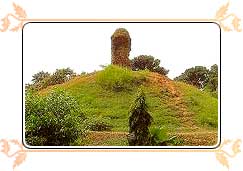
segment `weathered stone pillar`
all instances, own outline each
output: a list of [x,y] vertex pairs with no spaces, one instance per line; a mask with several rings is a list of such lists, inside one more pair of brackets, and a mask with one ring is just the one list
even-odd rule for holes
[[129,33],[126,29],[122,28],[117,28],[111,37],[111,53],[112,57],[111,58],[111,64],[112,64],[124,67],[129,67],[131,66],[129,58],[129,54],[131,50],[131,39]]

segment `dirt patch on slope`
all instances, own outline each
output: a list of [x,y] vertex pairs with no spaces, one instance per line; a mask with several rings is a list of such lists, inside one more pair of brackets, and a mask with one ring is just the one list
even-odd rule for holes
[[217,140],[218,135],[217,131],[197,131],[199,132],[178,133],[174,133],[170,135],[175,135],[175,136],[183,141],[183,145],[188,146],[213,146],[217,144]]
[[192,112],[188,111],[187,107],[184,101],[183,100],[183,95],[181,91],[176,87],[174,81],[165,76],[163,76],[157,73],[150,73],[148,76],[149,81],[151,84],[151,85],[155,86],[159,89],[159,93],[164,94],[162,93],[169,94],[168,99],[168,105],[172,108],[179,112],[177,117],[180,121],[183,127],[195,129],[199,127],[196,126],[196,122]]
[[[182,141],[182,144],[178,145],[181,146],[211,146],[216,145],[217,141],[217,131],[196,131],[192,132],[183,132],[169,133],[169,137],[176,136],[176,138]],[[117,139],[123,139],[125,142],[127,139],[128,132],[117,132],[99,131],[90,131],[86,138],[90,140],[92,145],[97,146],[102,146],[104,141],[107,141],[108,139],[112,140]]]

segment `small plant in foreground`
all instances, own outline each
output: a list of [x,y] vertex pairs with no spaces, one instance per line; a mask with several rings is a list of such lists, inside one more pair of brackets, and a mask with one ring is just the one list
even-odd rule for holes
[[169,138],[168,137],[167,130],[164,128],[154,127],[150,129],[151,137],[152,141],[152,145],[166,145],[165,141],[166,142]]
[[175,136],[169,137],[168,132],[166,128],[154,127],[150,129],[151,137],[151,142],[152,142],[151,144],[155,146],[163,146],[172,145],[170,144],[175,145],[180,145],[177,137]]

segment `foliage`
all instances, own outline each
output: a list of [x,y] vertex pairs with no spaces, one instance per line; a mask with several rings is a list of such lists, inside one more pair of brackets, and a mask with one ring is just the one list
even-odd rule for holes
[[136,70],[134,71],[140,70],[144,70],[148,69],[149,71],[156,72],[162,75],[167,75],[169,71],[164,68],[160,66],[158,65],[160,65],[160,61],[159,59],[155,59],[153,56],[147,55],[141,55],[137,57],[136,57],[133,59],[131,61],[132,70]]
[[32,80],[33,84],[26,84],[26,90],[37,90],[37,91],[45,88],[52,85],[61,84],[68,81],[69,80],[76,76],[76,74],[72,69],[68,68],[64,68],[62,69],[56,69],[56,71],[52,74],[50,74],[47,72],[42,71],[37,73],[32,76],[33,78]]
[[84,127],[82,124],[84,117],[79,108],[78,104],[73,97],[64,91],[56,89],[49,94],[45,97],[30,93],[27,93],[26,97],[25,106],[25,132],[26,144],[34,146],[38,145],[51,146],[65,146],[69,145],[77,139],[83,136],[85,131]]
[[50,77],[50,73],[42,71],[41,71],[37,73],[32,76],[33,77],[32,81],[34,85],[35,84],[39,83],[45,79],[49,77]]
[[191,68],[184,70],[186,71],[179,76],[174,79],[174,80],[178,81],[182,81],[197,87],[197,88],[202,89],[205,87],[208,81],[209,74],[209,70],[205,67],[201,66],[196,66]]
[[45,101],[44,97],[36,95],[34,92],[30,91],[28,91],[27,93],[26,91],[25,104],[25,115],[27,118],[33,114],[43,115],[45,112]]
[[147,145],[151,145],[151,137],[149,131],[149,126],[150,126],[152,121],[152,117],[148,112],[148,108],[146,104],[144,92],[140,89],[134,102],[134,105],[133,103],[130,110],[129,123],[129,135],[128,142],[129,140],[129,145],[134,146],[138,146],[138,145],[142,146]]
[[183,73],[179,76],[174,79],[174,80],[178,81],[182,81],[197,87],[197,88],[202,89],[210,93],[212,96],[217,98],[218,84],[218,65],[216,64],[212,65],[209,71],[206,67],[200,66],[193,67],[188,69]]
[[96,82],[104,88],[115,91],[129,90],[133,86],[140,84],[145,80],[145,76],[141,75],[137,76],[130,70],[126,68],[122,68],[114,65],[110,65],[107,67],[102,71],[96,74]]
[[61,84],[69,80],[75,76],[76,74],[72,69],[68,68],[63,68],[65,69],[56,69],[56,70],[51,77],[49,81],[49,85],[52,85]]
[[152,127],[151,129],[150,127],[150,132],[152,141],[152,145],[166,145],[165,142],[168,141],[169,137],[167,133],[167,129],[166,128],[156,127]]
[[215,65],[211,66],[209,73],[209,80],[206,87],[210,92],[217,93],[218,89],[218,66],[217,64],[213,64]]
[[89,122],[89,130],[94,131],[111,131],[112,127],[110,123],[106,120],[102,118],[92,118],[94,119],[90,119]]
[[154,127],[150,128],[150,129],[152,144],[154,146],[178,146],[183,144],[183,140],[179,138],[176,136],[169,137],[168,130],[166,127]]
[[[130,105],[129,102],[134,101],[134,96],[137,92],[140,86],[131,86],[129,91],[111,91],[101,86],[96,81],[96,77],[99,72],[95,73],[95,74],[79,76],[72,80],[58,86],[59,87],[64,89],[77,100],[82,111],[88,119],[84,120],[88,123],[90,118],[98,119],[98,122],[103,121],[108,125],[112,126],[111,130],[117,132],[129,132],[128,122]],[[178,129],[183,132],[188,132],[191,128],[183,128],[178,115],[178,108],[176,108],[176,104],[172,98],[168,96],[164,96],[161,92],[162,87],[156,84],[151,85],[144,81],[143,86],[143,90],[146,95],[146,103],[153,118],[153,121],[150,127],[165,127],[168,131],[169,135],[174,133]],[[181,94],[182,102],[185,106],[185,110],[194,114],[193,116],[196,120],[195,125],[201,129],[210,131],[216,127],[209,126],[208,121],[204,122],[202,119],[207,117],[212,118],[213,122],[217,124],[218,117],[217,108],[218,110],[217,99],[210,96],[209,93],[201,91],[194,87],[180,82],[173,82],[175,87]],[[37,92],[44,95],[51,91],[55,87],[51,86],[44,90]],[[145,72],[144,76],[147,77],[145,70],[141,71],[132,71],[133,76],[136,77],[141,73]],[[169,145],[183,144],[180,139],[174,139]],[[110,141],[108,145],[113,145]],[[124,137],[124,139],[128,140]]]

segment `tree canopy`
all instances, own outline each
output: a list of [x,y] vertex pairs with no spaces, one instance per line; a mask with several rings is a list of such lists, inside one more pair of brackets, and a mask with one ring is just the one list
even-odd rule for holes
[[142,55],[138,56],[131,60],[131,62],[132,70],[136,70],[134,71],[140,70],[144,70],[148,69],[149,71],[156,72],[162,75],[167,75],[169,71],[170,70],[165,69],[165,68],[160,66],[160,61],[159,59],[155,59],[153,56],[149,55]]
[[42,71],[41,71],[37,73],[32,76],[33,78],[32,77],[32,82],[35,84],[40,82],[44,80],[46,78],[50,76],[50,73]]
[[213,64],[215,65],[211,66],[209,73],[209,80],[207,86],[212,92],[213,92],[218,90],[218,66],[217,64]]
[[179,76],[173,79],[177,81],[182,81],[197,87],[197,88],[202,89],[206,89],[211,92],[213,92],[217,91],[218,87],[218,66],[219,65],[215,64],[211,66],[210,70],[203,66],[197,66],[187,69]]
[[204,88],[208,81],[209,77],[209,71],[206,67],[202,66],[196,66],[185,70],[185,72],[181,74],[181,75],[175,78],[174,80],[178,81],[182,81],[192,85],[195,86],[200,89]]

